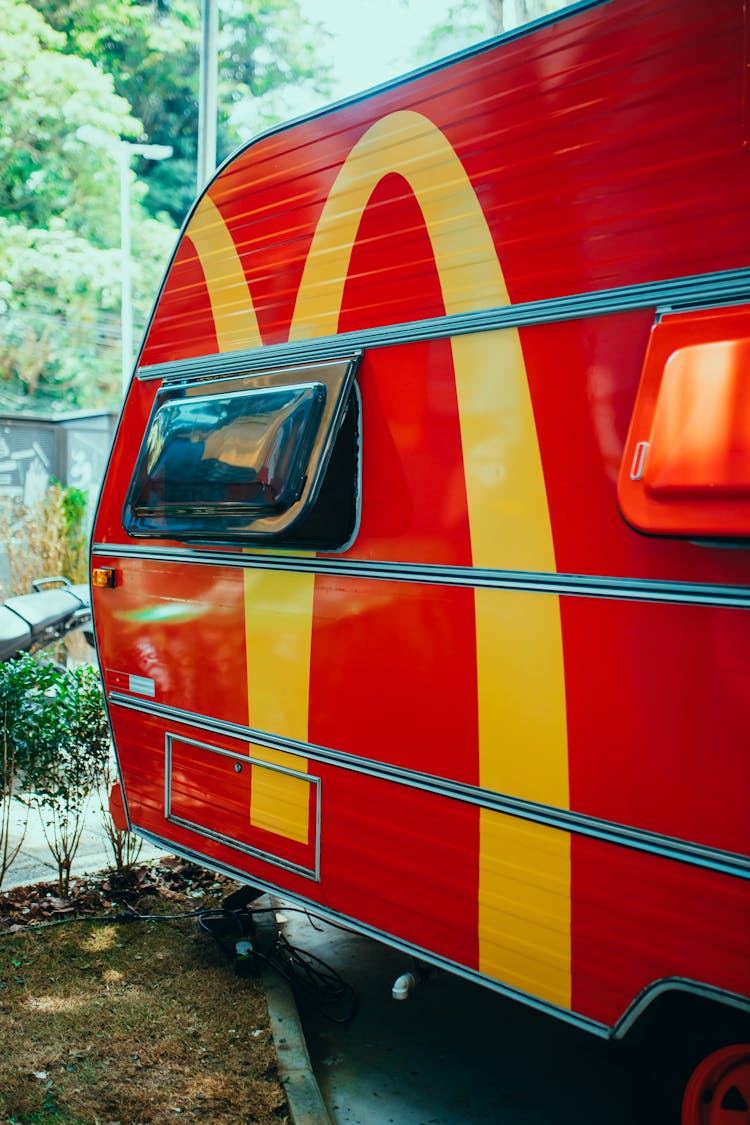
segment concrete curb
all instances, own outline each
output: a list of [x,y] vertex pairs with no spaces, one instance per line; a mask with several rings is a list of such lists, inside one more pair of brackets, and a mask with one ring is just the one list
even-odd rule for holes
[[[292,988],[284,978],[268,965],[264,964],[261,977],[266,993],[271,1029],[278,1062],[279,1074],[288,1099],[289,1109],[293,1125],[333,1125],[330,1118],[313,1071]],[[276,924],[271,915],[266,915],[267,922],[261,917],[255,922],[258,929],[263,931],[267,941],[270,927],[275,930]]]

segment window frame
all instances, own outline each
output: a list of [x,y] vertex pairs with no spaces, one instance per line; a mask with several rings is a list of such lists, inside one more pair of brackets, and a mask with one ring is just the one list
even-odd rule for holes
[[[250,372],[238,372],[164,382],[156,394],[127,491],[122,514],[123,529],[130,537],[232,545],[283,542],[300,522],[311,514],[321,489],[342,422],[352,409],[359,415],[359,395],[355,393],[355,375],[362,353],[358,352],[340,359]],[[312,432],[303,440],[301,481],[297,496],[280,511],[261,511],[263,504],[247,500],[201,500],[200,493],[190,500],[144,504],[142,498],[160,460],[154,460],[153,444],[168,410],[179,419],[179,402],[201,401],[207,404],[231,401],[232,396],[247,396],[248,402],[256,392],[267,399],[269,390],[303,391],[313,387],[317,405],[313,410]],[[359,502],[359,463],[352,466],[352,487]],[[178,424],[171,433],[173,442],[182,433]],[[168,449],[169,430],[161,440]],[[340,549],[345,544],[323,548],[318,549]],[[275,415],[268,414],[271,425]]]

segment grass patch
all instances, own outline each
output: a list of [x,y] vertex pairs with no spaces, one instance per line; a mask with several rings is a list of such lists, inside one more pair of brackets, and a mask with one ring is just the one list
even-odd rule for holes
[[[186,1121],[243,1122],[252,1125],[280,1125],[288,1120],[285,1096],[278,1078],[264,994],[258,980],[236,976],[216,943],[192,919],[166,922],[94,923],[79,920],[46,930],[13,932],[0,936],[0,1120],[10,1125],[157,1125]],[[138,905],[144,914],[196,909],[195,897],[179,903],[174,895],[165,904],[152,897]]]

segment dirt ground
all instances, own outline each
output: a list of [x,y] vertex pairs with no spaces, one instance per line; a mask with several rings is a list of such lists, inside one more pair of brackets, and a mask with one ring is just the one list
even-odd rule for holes
[[[196,917],[176,917],[219,905],[237,885],[178,859],[168,858],[121,875],[112,873],[73,881],[69,897],[59,898],[55,883],[15,888],[0,895],[0,1122],[10,1125],[159,1125],[181,1121],[242,1122],[248,1125],[281,1125],[288,1120],[286,1099],[278,1075],[263,989],[255,976],[238,975],[237,966]],[[126,915],[143,915],[142,920],[115,920]]]

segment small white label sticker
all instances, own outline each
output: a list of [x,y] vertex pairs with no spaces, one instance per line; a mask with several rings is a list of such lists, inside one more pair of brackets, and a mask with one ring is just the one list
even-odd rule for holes
[[134,693],[151,697],[155,697],[155,681],[150,678],[130,674],[129,677],[129,690]]

